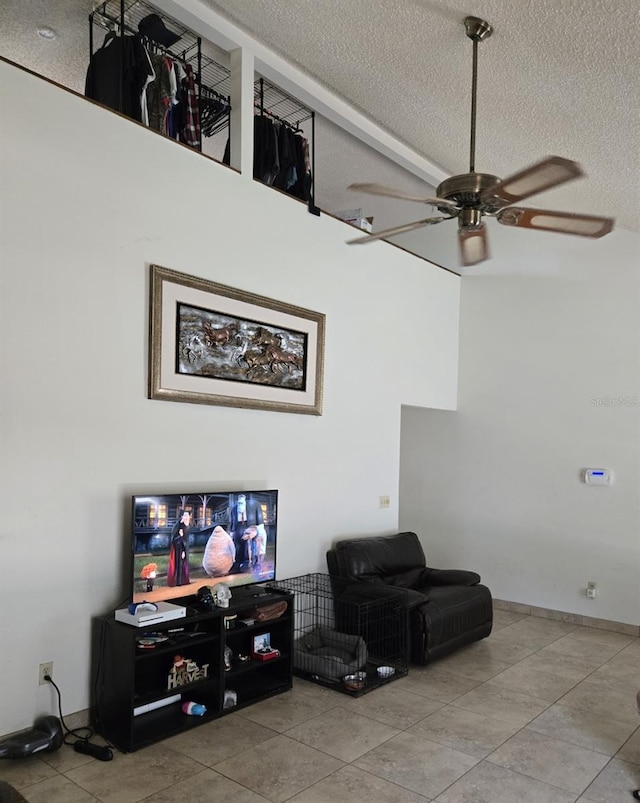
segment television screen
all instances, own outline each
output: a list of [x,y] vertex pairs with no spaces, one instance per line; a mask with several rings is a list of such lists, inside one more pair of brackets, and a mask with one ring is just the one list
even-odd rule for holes
[[132,542],[133,563],[132,582],[132,601],[169,601],[197,594],[199,587],[224,582],[231,587],[275,580],[278,490],[243,491],[133,496]]

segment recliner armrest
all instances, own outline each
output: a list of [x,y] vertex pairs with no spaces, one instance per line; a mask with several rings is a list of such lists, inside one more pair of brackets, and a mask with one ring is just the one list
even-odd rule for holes
[[420,606],[429,602],[430,600],[428,589],[421,589],[417,590],[411,589],[406,589],[407,597],[407,604],[410,611]]
[[426,568],[423,577],[423,582],[427,585],[441,586],[444,585],[464,585],[469,586],[478,584],[481,580],[480,575],[474,572],[465,570],[445,570]]
[[383,582],[377,582],[362,581],[349,584],[345,587],[351,592],[359,593],[365,593],[368,599],[389,597],[397,599],[403,602],[409,610],[411,610],[430,601],[429,593],[427,588],[413,589],[390,585]]

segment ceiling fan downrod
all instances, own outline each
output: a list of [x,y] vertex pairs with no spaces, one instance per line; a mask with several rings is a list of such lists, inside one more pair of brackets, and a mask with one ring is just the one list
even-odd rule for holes
[[466,34],[473,42],[472,90],[471,119],[470,156],[470,168],[469,172],[475,172],[475,156],[476,122],[477,92],[478,43],[491,36],[493,32],[493,27],[486,21],[474,16],[468,16],[464,19]]

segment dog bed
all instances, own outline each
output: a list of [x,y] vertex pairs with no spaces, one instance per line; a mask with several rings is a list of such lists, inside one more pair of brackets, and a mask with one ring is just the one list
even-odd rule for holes
[[367,648],[365,642],[360,636],[343,633],[319,624],[313,629],[299,637],[294,643],[294,653],[293,658],[294,668],[300,671],[332,680],[338,680],[349,674],[361,670],[367,662]]

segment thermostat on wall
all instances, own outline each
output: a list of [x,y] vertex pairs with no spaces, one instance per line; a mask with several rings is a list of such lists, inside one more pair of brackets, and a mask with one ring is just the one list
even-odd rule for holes
[[596,468],[588,468],[584,470],[584,481],[586,484],[599,485],[610,485],[612,482],[612,475],[610,471],[606,469]]

